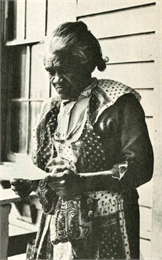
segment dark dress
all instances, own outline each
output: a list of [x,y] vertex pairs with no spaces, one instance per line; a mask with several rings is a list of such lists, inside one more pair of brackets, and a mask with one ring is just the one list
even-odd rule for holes
[[[134,90],[120,83],[109,80],[96,80],[96,85],[92,88],[84,127],[80,137],[74,142],[63,142],[55,139],[55,132],[60,105],[60,100],[51,99],[45,103],[42,112],[39,125],[36,129],[36,149],[33,156],[33,159],[37,166],[45,170],[47,164],[50,159],[60,157],[72,163],[76,168],[78,173],[98,172],[108,170],[114,170],[114,176],[97,176],[92,178],[88,192],[86,192],[79,198],[82,202],[82,197],[86,197],[83,204],[84,212],[82,215],[85,225],[78,226],[85,232],[85,227],[88,222],[90,230],[87,236],[70,239],[71,251],[71,259],[139,259],[139,213],[137,187],[145,183],[151,179],[153,170],[153,154],[145,120],[145,116],[142,108],[138,100],[140,96]],[[62,218],[59,223],[63,224],[63,231],[67,230],[64,224],[67,214],[67,209],[65,214],[59,212],[63,211],[65,206],[70,208],[76,200],[64,204],[49,187],[46,183],[42,182],[38,187],[40,200],[43,206],[44,212],[36,240],[34,254],[28,252],[28,259],[65,259],[60,257],[55,257],[55,251],[58,247],[51,244],[56,242],[56,220],[58,220],[57,214],[62,214]],[[90,211],[91,203],[96,206],[91,210]],[[88,216],[92,210],[93,219]],[[67,233],[65,236],[64,244],[67,242]],[[84,216],[86,211],[88,217]]]

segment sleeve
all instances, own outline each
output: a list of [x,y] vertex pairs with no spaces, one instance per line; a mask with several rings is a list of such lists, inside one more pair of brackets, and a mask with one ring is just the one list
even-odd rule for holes
[[117,99],[117,101],[110,107],[105,110],[101,115],[95,127],[95,131],[99,133],[103,137],[103,141],[107,155],[108,160],[111,162],[109,170],[112,171],[112,176],[97,177],[97,173],[93,179],[88,187],[88,189],[91,184],[95,190],[99,188],[106,189],[118,190],[122,188],[124,190],[130,189],[134,189],[147,182],[151,179],[153,172],[153,151],[148,132],[147,126],[145,120],[145,115],[143,109],[141,105],[134,95],[129,93],[130,94],[125,94]]
[[145,120],[145,115],[143,110],[140,104],[133,94],[128,94],[123,96],[118,100],[116,105],[118,106],[117,114],[118,120],[118,126],[120,130],[120,162],[127,162],[127,167],[125,172],[121,180],[122,184],[131,186],[136,188],[143,184],[147,182],[151,179],[153,172],[153,151],[148,132],[147,126]]

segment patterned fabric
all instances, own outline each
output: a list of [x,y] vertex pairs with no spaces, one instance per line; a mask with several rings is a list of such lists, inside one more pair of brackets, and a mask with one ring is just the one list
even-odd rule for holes
[[72,200],[64,201],[60,198],[57,204],[57,209],[56,207],[54,215],[52,218],[50,226],[51,236],[51,242],[56,245],[56,244],[64,242],[72,241],[75,239],[83,239],[87,237],[88,237],[91,232],[92,228],[93,213],[94,211],[95,201],[91,199],[91,201],[87,201],[87,198],[84,196],[79,196],[77,197],[76,197]]
[[[54,149],[53,154],[49,154],[51,143],[49,139],[49,132],[51,129],[51,133],[54,133],[57,125],[57,116],[59,112],[61,101],[58,96],[54,98],[51,98],[45,101],[42,106],[42,109],[38,126],[34,129],[33,134],[33,140],[35,140],[33,150],[33,161],[36,165],[42,169],[44,169],[47,161],[44,157],[44,152],[47,152],[49,156],[56,157],[57,155]],[[94,80],[94,86],[91,91],[90,107],[89,110],[91,115],[91,119],[92,125],[96,122],[99,117],[104,110],[114,104],[119,97],[125,94],[131,93],[134,94],[137,99],[140,100],[140,95],[133,89],[119,82],[112,80],[102,80],[102,79],[95,82]],[[43,149],[45,144],[47,151]]]
[[[36,148],[33,157],[35,164],[42,169],[45,170],[48,162],[53,158],[61,157],[62,159],[66,160],[75,165],[77,172],[94,172],[108,170],[108,164],[109,160],[101,140],[101,137],[95,133],[93,126],[103,111],[110,106],[121,96],[128,93],[133,93],[139,99],[139,95],[132,89],[120,83],[110,80],[99,80],[97,86],[91,90],[91,97],[87,111],[85,125],[81,134],[75,142],[70,142],[70,140],[60,141],[55,138],[55,131],[57,123],[57,117],[59,112],[60,100],[54,101],[50,99],[50,105],[45,105],[41,119],[36,131]],[[130,259],[130,252],[123,207],[123,199],[121,195],[115,192],[106,190],[102,191],[87,193],[87,198],[96,202],[96,208],[92,213],[94,217],[93,219],[91,231],[87,237],[77,239],[77,235],[70,238],[65,233],[66,241],[71,240],[72,250],[71,254],[73,259]],[[55,204],[55,210],[53,215],[43,215],[36,241],[35,246],[37,254],[35,259],[52,259],[56,248],[52,246],[52,241],[56,241],[59,236],[56,229],[58,220],[57,213],[61,212],[60,217],[65,219],[61,222],[65,224],[67,213],[64,209],[69,207],[69,201],[65,202],[61,199]],[[75,208],[74,204],[78,207],[80,200],[75,204],[75,199],[70,205]],[[62,256],[57,255],[58,259],[68,252],[61,252]],[[86,213],[87,220],[91,210]],[[68,226],[63,225],[64,232]],[[79,229],[75,227],[74,233]]]
[[[89,240],[93,234],[93,238],[98,236],[101,230],[94,231],[87,237],[87,241],[89,246],[84,250],[84,254],[82,255],[83,251],[78,251],[77,248],[75,253],[77,257],[82,259],[86,258],[86,259],[90,258],[99,259],[105,255],[105,257],[109,255],[109,257],[117,257],[121,259],[130,259],[130,255],[129,246],[125,223],[124,214],[122,213],[123,207],[123,202],[122,198],[119,194],[105,191],[101,191],[99,192],[94,192],[87,194],[90,199],[96,200],[97,206],[96,211],[91,213],[96,217],[95,223],[98,218],[98,223],[100,223],[100,229],[106,232],[107,228],[108,230],[104,238],[102,234],[102,242],[107,243],[103,241],[107,238],[108,233],[110,233],[110,227],[114,226],[113,227],[116,233],[116,237],[121,237],[114,241],[113,242],[114,246],[116,245],[117,250],[111,252],[109,246],[106,250],[96,245],[94,249],[93,247],[89,241]],[[104,151],[100,136],[95,133],[89,117],[89,113],[88,112],[86,124],[82,133],[82,134],[77,142],[69,144],[69,142],[63,142],[53,141],[56,148],[57,152],[61,158],[66,159],[75,163],[78,172],[95,172],[104,170],[108,169],[108,160]],[[90,256],[87,251],[91,252]],[[127,248],[123,245],[127,244]],[[63,204],[68,204],[68,201]],[[114,232],[110,234],[113,236]],[[120,227],[120,221],[122,222]],[[86,251],[88,255],[85,254]]]
[[93,116],[93,123],[95,123],[104,110],[114,104],[118,98],[125,94],[132,93],[139,101],[141,98],[138,92],[137,92],[133,89],[119,82],[112,80],[98,80],[98,87],[96,88],[94,88],[92,95],[92,100],[96,98],[96,110],[95,108],[92,112]]
[[49,183],[45,180],[41,180],[39,183],[37,190],[37,194],[40,202],[42,205],[42,206],[44,213],[49,214],[50,214],[54,213],[54,209],[57,201],[58,200],[58,196],[56,194],[48,184]]

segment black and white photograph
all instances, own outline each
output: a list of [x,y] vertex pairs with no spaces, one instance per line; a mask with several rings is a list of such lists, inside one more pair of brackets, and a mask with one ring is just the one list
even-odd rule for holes
[[162,0],[0,0],[1,26],[1,75],[1,126],[0,199],[0,260],[104,260],[162,260]]

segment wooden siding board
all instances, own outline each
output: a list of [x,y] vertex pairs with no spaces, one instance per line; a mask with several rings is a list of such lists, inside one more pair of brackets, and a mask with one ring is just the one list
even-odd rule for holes
[[[150,260],[151,258],[150,259],[151,255],[151,242],[146,240],[140,239],[140,252],[141,256],[140,259],[143,260]],[[160,259],[155,259],[158,260]]]
[[[151,209],[146,207],[142,207],[141,205],[140,210],[140,215],[141,219],[140,220],[140,224],[141,228],[140,229],[140,237],[146,239],[151,240],[151,219],[152,221],[151,216]],[[146,197],[146,194],[145,195]]]
[[102,1],[102,3],[101,5],[101,1],[97,0],[78,0],[77,5],[77,16],[81,16],[90,14],[103,12],[108,11],[119,10],[123,8],[127,8],[134,7],[141,5],[149,4],[155,2],[157,1],[147,0],[141,1],[143,0],[129,1],[121,0],[116,1],[106,0]]
[[107,66],[106,70],[102,72],[100,72],[96,69],[92,75],[100,79],[102,78],[106,79],[107,78],[115,80],[123,83],[133,88],[147,88],[157,88],[158,86],[157,82],[158,72],[155,68],[154,63],[140,63],[136,64],[121,64],[112,65]]
[[119,12],[117,12],[101,15],[90,17],[81,18],[80,21],[81,20],[87,24],[89,29],[97,38],[114,36],[121,35],[136,33],[151,31],[155,31],[157,22],[155,18],[156,5],[153,6],[148,6],[144,8],[130,9]]
[[146,116],[146,122],[148,129],[149,134],[151,142],[153,146],[153,150],[154,149],[154,145],[156,134],[156,130],[157,132],[155,125],[155,120],[157,120],[153,117],[151,118],[147,118]]
[[156,47],[156,43],[154,39],[154,34],[147,34],[145,35],[140,35],[132,37],[120,38],[105,40],[100,40],[100,42],[104,57],[107,56],[109,57],[109,62],[112,63],[124,62],[141,61],[146,61],[153,60],[156,58],[156,54],[154,51]]
[[139,89],[137,90],[138,92],[141,96],[141,104],[144,110],[146,116],[153,116],[154,112],[154,90],[146,90],[148,89],[144,90],[146,89],[142,90],[141,89],[139,90]]
[[[142,206],[146,207],[147,209],[151,209],[152,207],[152,196],[153,182],[153,178],[152,180],[143,185],[138,188],[139,198],[139,205]],[[150,230],[151,228],[151,223],[150,225]],[[143,216],[142,217],[143,219]]]
[[52,0],[48,0],[48,11],[47,30],[47,34],[50,35],[55,28],[62,23],[69,21],[75,21],[76,19],[76,1],[74,0],[62,0],[56,1]]

